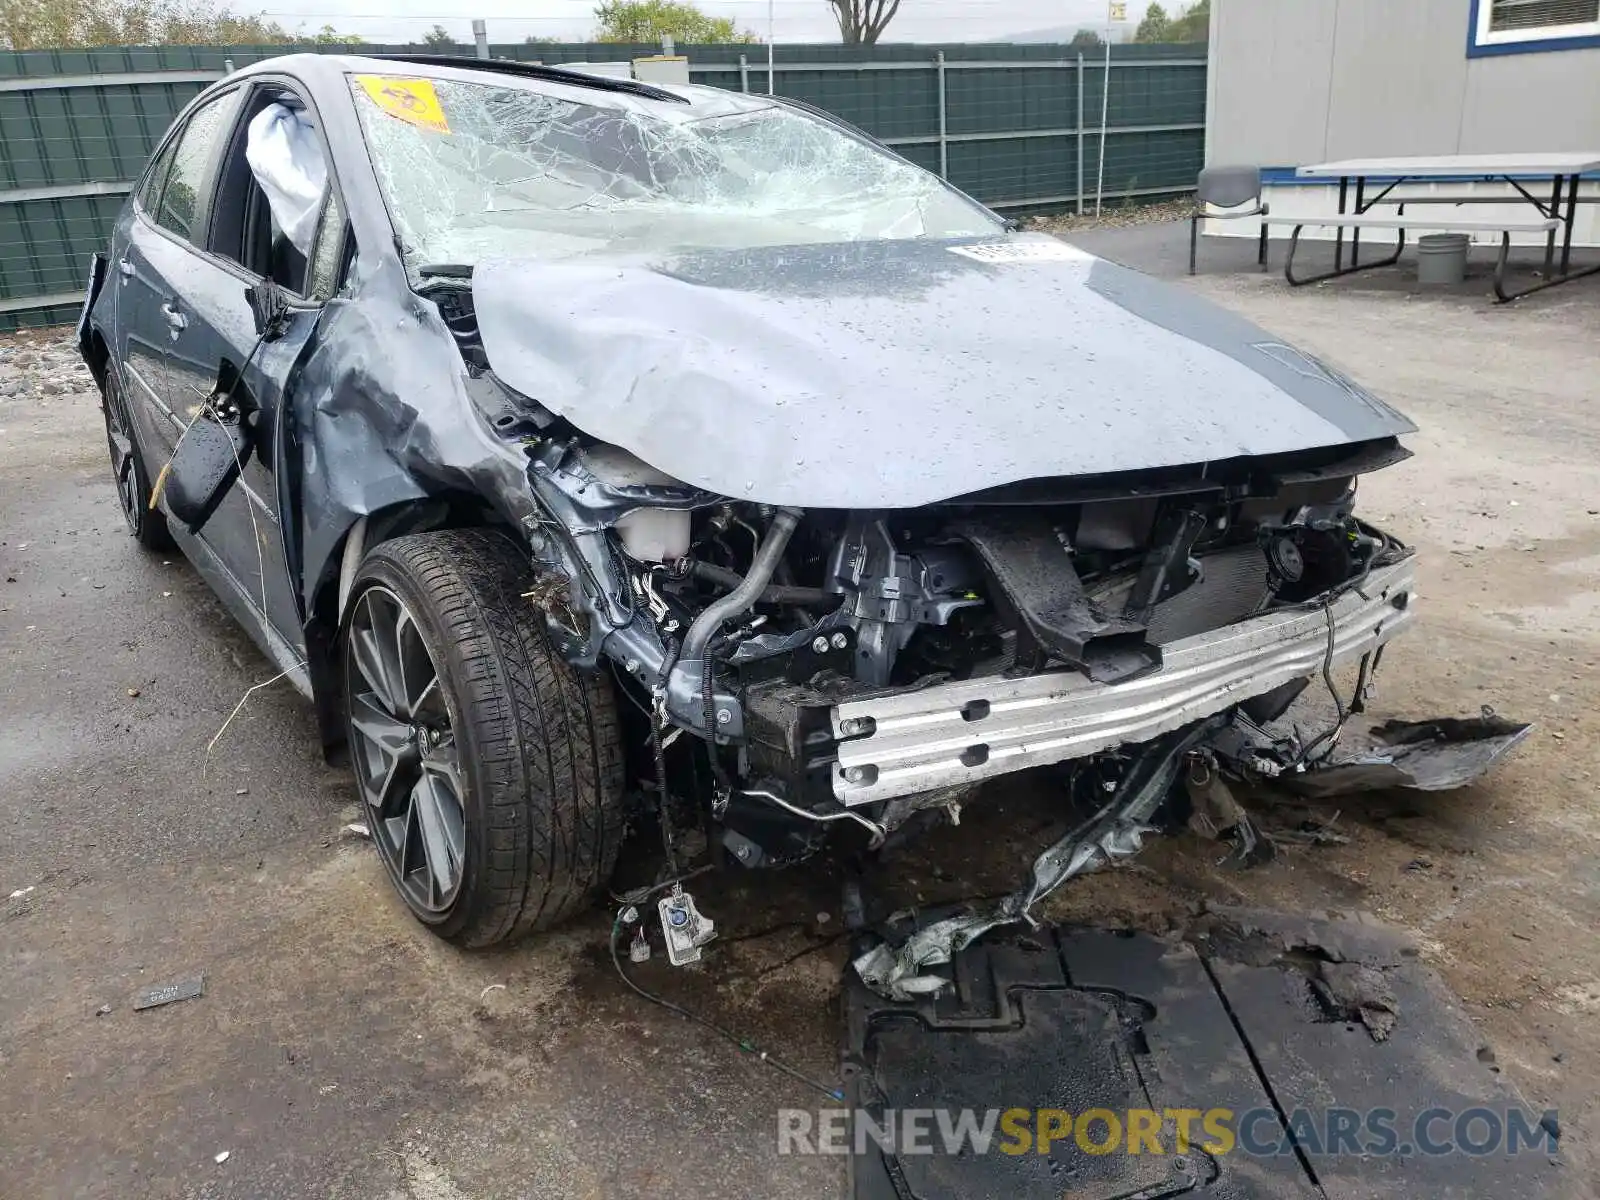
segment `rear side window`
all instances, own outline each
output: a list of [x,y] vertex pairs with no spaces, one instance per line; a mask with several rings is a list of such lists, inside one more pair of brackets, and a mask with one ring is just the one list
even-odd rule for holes
[[157,224],[186,239],[192,240],[193,224],[200,208],[201,192],[217,146],[231,132],[232,118],[240,99],[237,89],[209,101],[194,112],[176,142],[171,164],[156,212]]
[[138,190],[136,198],[139,208],[148,214],[154,215],[162,186],[171,162],[177,139],[173,139],[166,144],[157,158],[150,166]]

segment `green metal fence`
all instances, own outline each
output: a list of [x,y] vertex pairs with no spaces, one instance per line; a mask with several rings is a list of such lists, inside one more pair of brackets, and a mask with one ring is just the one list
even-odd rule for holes
[[[888,45],[855,48],[835,44],[778,46],[770,82],[764,46],[684,46],[694,82],[755,93],[769,90],[810,102],[859,126],[986,203],[1013,215],[1192,190],[1203,156],[1207,62],[1196,46],[1119,46],[1086,54],[1060,45]],[[124,195],[156,140],[191,97],[227,70],[302,47],[166,47],[0,53],[0,329],[73,319],[91,252],[102,245]],[[491,45],[492,56],[552,63],[620,60],[660,53],[661,47],[606,44]],[[402,52],[415,47],[314,47],[320,51]]]

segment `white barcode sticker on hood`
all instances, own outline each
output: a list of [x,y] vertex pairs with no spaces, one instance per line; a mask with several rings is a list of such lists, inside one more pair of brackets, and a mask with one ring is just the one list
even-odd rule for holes
[[949,246],[950,252],[982,262],[993,263],[1015,263],[1045,261],[1094,261],[1094,256],[1077,247],[1054,238]]

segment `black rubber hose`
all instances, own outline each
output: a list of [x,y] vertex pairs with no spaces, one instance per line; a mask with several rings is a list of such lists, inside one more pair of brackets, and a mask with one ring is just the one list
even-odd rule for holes
[[[757,602],[786,605],[813,606],[826,605],[830,600],[836,601],[841,597],[836,593],[830,593],[822,589],[792,585],[772,584],[764,588],[757,596]],[[710,563],[696,560],[691,563],[690,574],[701,581],[731,590],[743,583],[743,577],[732,570]]]
[[801,510],[793,508],[779,508],[774,514],[766,535],[750,566],[749,572],[733,591],[709,604],[694,620],[685,636],[681,653],[685,661],[692,662],[704,659],[710,642],[724,623],[745,613],[756,602],[757,596],[770,582],[778,561],[803,514]]

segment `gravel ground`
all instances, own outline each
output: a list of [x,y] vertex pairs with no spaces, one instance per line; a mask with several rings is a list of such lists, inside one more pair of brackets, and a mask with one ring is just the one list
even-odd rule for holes
[[[831,1163],[775,1154],[774,1109],[814,1104],[805,1089],[625,993],[605,956],[606,914],[505,952],[463,955],[424,934],[398,905],[369,846],[341,836],[353,795],[348,775],[321,762],[308,706],[282,686],[256,693],[212,757],[204,748],[247,688],[275,674],[182,560],[141,555],[125,534],[110,486],[97,403],[60,329],[0,338],[0,766],[0,961],[6,969],[0,1024],[0,1196],[324,1196],[452,1200],[498,1197],[823,1197],[839,1186]],[[1363,513],[1421,549],[1424,580],[1420,626],[1386,654],[1372,717],[1475,713],[1483,703],[1540,727],[1501,771],[1457,794],[1376,796],[1317,809],[1350,843],[1288,850],[1275,863],[1243,873],[1220,870],[1214,845],[1189,837],[1160,838],[1133,869],[1077,881],[1053,900],[1055,915],[1160,929],[1201,900],[1368,911],[1418,932],[1428,960],[1467,1004],[1497,1062],[1534,1105],[1559,1107],[1572,1197],[1600,1195],[1600,879],[1594,866],[1600,841],[1600,506],[1593,497],[1600,428],[1592,403],[1600,296],[1579,284],[1517,306],[1342,288],[1288,290],[1272,276],[1214,274],[1186,284],[1320,354],[1418,419],[1414,459],[1363,481]],[[825,861],[793,871],[709,878],[696,896],[722,932],[700,972],[647,964],[647,981],[733,1026],[816,1076],[831,1074],[837,1041],[838,877]],[[1056,818],[1048,788],[1006,784],[888,865],[878,884],[897,900],[932,903],[1009,890]],[[1074,234],[1098,253],[1182,269],[1185,231],[1175,224]],[[205,996],[147,1013],[130,1011],[138,989],[204,972]],[[1207,247],[1214,272],[1230,248]]]
[[59,330],[39,330],[0,335],[0,399],[18,404],[44,401],[51,397],[73,395],[93,387],[92,377],[80,357],[74,343]]
[[1055,214],[1026,218],[1024,228],[1056,234],[1072,234],[1086,231],[1154,226],[1187,219],[1193,208],[1193,196],[1151,203],[1125,202],[1112,198],[1104,199],[1099,216],[1090,211],[1081,216],[1071,213]]

